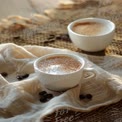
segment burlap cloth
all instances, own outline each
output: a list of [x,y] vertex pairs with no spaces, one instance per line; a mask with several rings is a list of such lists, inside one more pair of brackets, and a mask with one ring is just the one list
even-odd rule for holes
[[[121,55],[122,53],[122,15],[121,11],[122,11],[121,4],[116,4],[115,2],[106,4],[105,5],[100,3],[96,0],[97,1],[88,1],[70,8],[71,9],[61,9],[63,8],[57,9],[47,10],[45,11],[45,15],[35,15],[31,18],[30,19],[21,17],[13,16],[15,17],[10,17],[1,21],[0,26],[0,43],[7,43],[9,42],[14,43],[22,46],[25,45],[34,45],[47,46],[57,48],[66,49],[70,49],[70,50],[82,53],[94,55]],[[72,21],[79,18],[83,18],[86,17],[97,17],[109,19],[116,23],[116,32],[113,40],[111,45],[110,45],[103,51],[95,53],[91,53],[85,52],[79,49],[72,44],[67,34],[67,25]],[[90,112],[78,112],[70,110],[67,113],[67,109],[65,110],[59,110],[60,114],[58,114],[60,118],[63,118],[61,122],[66,122],[70,121],[72,122],[76,121],[83,122],[121,122],[122,120],[122,101],[118,101],[120,102],[114,104],[97,109]],[[46,117],[45,118],[45,122],[47,121],[47,117],[50,122],[56,121],[56,117],[57,112],[54,112],[54,113]],[[67,119],[67,117],[69,118],[71,119]]]

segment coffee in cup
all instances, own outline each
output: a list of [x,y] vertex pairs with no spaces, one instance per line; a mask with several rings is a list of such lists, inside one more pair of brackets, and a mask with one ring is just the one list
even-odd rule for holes
[[111,21],[106,19],[98,18],[81,18],[83,19],[79,19],[74,21],[70,23],[69,24],[67,27],[69,36],[74,45],[82,50],[90,52],[95,52],[104,50],[112,41],[114,36],[115,30],[115,24]]
[[49,57],[45,59],[40,61],[39,64],[39,69],[43,72],[51,74],[65,74],[74,72],[80,69],[82,65],[79,61],[71,57],[67,56],[52,56],[54,57]]
[[75,23],[73,27],[72,26],[72,30],[76,33],[83,35],[87,35],[92,36],[102,34],[104,32],[105,34],[105,32],[107,28],[107,27],[104,26],[104,24],[97,22],[89,22],[85,21],[87,22],[81,22]]
[[[82,82],[82,79],[87,79],[92,78],[96,76],[96,72],[91,68],[85,68],[85,61],[83,57],[74,54],[64,53],[51,53],[53,54],[48,54],[43,56],[39,58],[34,62],[34,66],[35,72],[42,86],[48,89],[48,90],[59,91],[63,91],[67,90],[76,86],[81,82]],[[87,73],[90,72],[91,74],[88,78],[84,77],[86,72]]]

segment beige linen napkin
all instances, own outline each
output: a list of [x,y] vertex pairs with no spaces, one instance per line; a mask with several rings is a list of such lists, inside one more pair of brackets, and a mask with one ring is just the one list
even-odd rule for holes
[[[120,101],[122,98],[122,60],[122,56],[108,56],[100,57],[85,55],[68,50],[64,49],[58,49],[56,48],[27,45],[22,47],[11,43],[5,44],[0,44],[0,73],[7,72],[9,76],[5,77],[0,74],[0,122],[43,122],[43,118],[47,115],[61,108],[65,108],[76,111],[87,112],[95,109],[99,107],[111,104]],[[34,72],[33,64],[36,59],[41,56],[51,53],[56,53],[59,52],[73,53],[78,55],[84,57],[86,63],[86,67],[93,67],[97,74],[96,78],[86,79],[82,80],[81,85],[63,92],[56,92],[50,91],[44,88],[39,81],[38,78]],[[51,93],[55,96],[50,100],[48,102],[42,103],[39,100],[39,92],[45,90],[49,93]],[[93,95],[92,100],[86,101],[80,100],[79,97],[80,94],[87,94],[89,93]],[[25,74],[29,74],[29,77],[23,80],[19,81],[16,77],[18,74],[21,75]]]

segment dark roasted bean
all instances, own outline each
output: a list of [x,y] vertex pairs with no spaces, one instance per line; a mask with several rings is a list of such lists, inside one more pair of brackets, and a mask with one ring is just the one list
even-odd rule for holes
[[45,95],[48,93],[46,91],[42,91],[38,93],[40,94],[38,95],[42,95],[40,96]]
[[7,77],[8,75],[6,72],[2,72],[1,74],[3,77]]
[[47,94],[46,97],[48,99],[52,99],[53,97],[53,95],[51,94]]
[[78,97],[81,99],[81,100],[86,98],[86,96],[82,94]]
[[92,95],[90,94],[86,94],[86,98],[88,99],[92,99]]
[[16,39],[20,39],[20,37],[18,36],[16,36],[12,38]]
[[29,74],[26,74],[21,76],[24,78],[30,77],[29,76]]
[[40,102],[45,102],[53,98],[53,95],[51,94],[49,94],[45,91],[41,91],[40,93],[39,91],[40,98]]
[[17,75],[17,77],[15,77],[19,80],[22,80],[30,76],[28,75],[30,74],[26,74],[24,75]]
[[23,77],[18,75],[16,78],[19,80],[23,80]]
[[41,96],[40,101],[41,102],[46,102],[47,100],[47,98],[43,96]]

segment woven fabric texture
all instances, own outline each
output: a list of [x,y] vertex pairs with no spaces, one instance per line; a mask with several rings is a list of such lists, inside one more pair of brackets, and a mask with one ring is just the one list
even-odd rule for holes
[[[97,56],[106,55],[122,55],[122,9],[121,4],[117,4],[111,3],[107,5],[102,5],[97,1],[92,1],[94,2],[87,1],[87,2],[76,6],[76,7],[68,9],[56,9],[46,10],[44,14],[45,15],[34,15],[34,17],[29,19],[17,16],[10,17],[3,20],[0,24],[0,43],[14,43],[21,46],[26,45],[32,45],[47,46],[56,48],[67,49],[78,52],[93,55],[99,55]],[[116,25],[116,31],[113,41],[112,39],[112,44],[110,45],[103,51],[95,53],[91,53],[83,51],[74,46],[71,41],[67,33],[67,25],[74,20],[81,18],[85,18],[86,17],[96,17],[105,18],[113,21]],[[78,118],[74,116],[77,114],[73,111],[68,111],[68,113],[67,114],[67,110],[59,110],[59,112],[63,112],[66,114],[60,114],[60,118],[65,118],[61,121],[64,122],[66,117],[73,117],[77,119],[71,119],[70,118],[71,122],[77,121],[78,122],[121,122],[122,120],[122,101],[119,102],[108,106],[107,106],[99,108],[99,109],[89,112],[85,113],[77,112]],[[56,112],[54,112],[54,113],[45,118],[45,122],[46,122],[47,118],[51,118],[51,122],[56,121],[55,116],[56,118]]]

